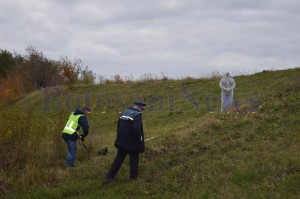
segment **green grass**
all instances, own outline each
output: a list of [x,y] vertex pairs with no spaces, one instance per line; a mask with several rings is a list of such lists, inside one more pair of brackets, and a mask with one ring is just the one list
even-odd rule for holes
[[[77,86],[71,91],[61,87],[62,96],[59,98],[63,106],[58,111],[44,112],[44,91],[40,90],[17,102],[13,109],[19,111],[32,112],[32,125],[25,137],[24,157],[22,164],[16,161],[11,168],[3,171],[10,172],[7,179],[0,184],[3,198],[146,198],[300,198],[300,192],[300,82],[300,69],[296,68],[282,71],[269,71],[247,76],[234,77],[237,84],[235,91],[239,104],[240,112],[219,113],[220,101],[213,101],[214,96],[219,97],[218,79],[194,79],[159,81],[91,86]],[[143,112],[145,138],[157,137],[146,142],[146,152],[140,156],[140,175],[137,181],[130,182],[128,159],[126,159],[114,181],[106,187],[100,185],[115,156],[114,142],[116,131],[116,123],[122,107],[116,97],[128,106],[135,97],[137,93],[148,104],[149,95],[158,95],[163,97],[163,111],[158,110],[159,101],[154,101],[154,110]],[[75,95],[79,98],[82,106],[87,92],[91,92],[91,101],[93,112],[89,119],[91,131],[85,142],[89,149],[88,153],[78,146],[77,168],[67,171],[63,169],[66,149],[60,137],[60,132],[69,113],[65,105],[69,94]],[[111,106],[109,110],[104,109],[108,103],[104,100],[101,105],[103,110],[99,111],[97,99],[101,95],[110,96]],[[98,156],[97,152],[105,146],[109,148],[110,153],[106,156]],[[184,97],[180,92],[185,85],[189,98]],[[57,108],[53,97],[50,106],[51,111]],[[197,111],[190,100],[200,103]],[[51,88],[51,95],[55,97],[55,90]],[[259,110],[253,100],[262,106]],[[74,107],[75,99],[69,103]],[[41,144],[32,145],[36,141]],[[19,120],[27,121],[26,117]],[[208,95],[210,98],[208,110]],[[0,117],[5,118],[4,113]],[[170,106],[175,108],[170,110]]]

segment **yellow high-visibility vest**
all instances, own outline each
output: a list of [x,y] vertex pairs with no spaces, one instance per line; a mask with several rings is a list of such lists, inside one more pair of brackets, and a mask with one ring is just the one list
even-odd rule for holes
[[72,113],[69,118],[67,122],[63,131],[65,133],[70,134],[74,134],[72,133],[76,132],[76,130],[78,126],[78,121],[79,117],[84,116],[83,114],[75,115],[73,114],[75,113]]

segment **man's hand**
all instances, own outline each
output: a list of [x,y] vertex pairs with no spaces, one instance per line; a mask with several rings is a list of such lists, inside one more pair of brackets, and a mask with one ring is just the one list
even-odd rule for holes
[[83,143],[85,139],[84,140],[84,135],[81,135],[78,137],[79,141],[80,139]]

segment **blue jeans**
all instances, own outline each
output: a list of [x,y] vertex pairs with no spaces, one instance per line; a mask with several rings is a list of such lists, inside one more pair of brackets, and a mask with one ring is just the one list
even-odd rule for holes
[[66,168],[75,167],[76,149],[77,151],[76,142],[75,140],[66,140],[67,145],[68,149],[68,152],[66,162]]

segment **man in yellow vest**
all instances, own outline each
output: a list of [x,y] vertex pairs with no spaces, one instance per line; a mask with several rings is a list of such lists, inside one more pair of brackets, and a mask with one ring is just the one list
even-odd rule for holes
[[[85,106],[82,110],[78,109],[71,113],[67,122],[63,130],[62,136],[67,145],[68,149],[68,152],[66,162],[66,168],[67,168],[75,167],[76,149],[77,151],[76,142],[79,139],[84,142],[84,138],[88,135],[89,129],[88,121],[86,116],[91,113],[91,111],[89,107]],[[79,131],[80,130],[80,126],[82,128],[83,132],[84,133],[79,136],[78,130]]]

